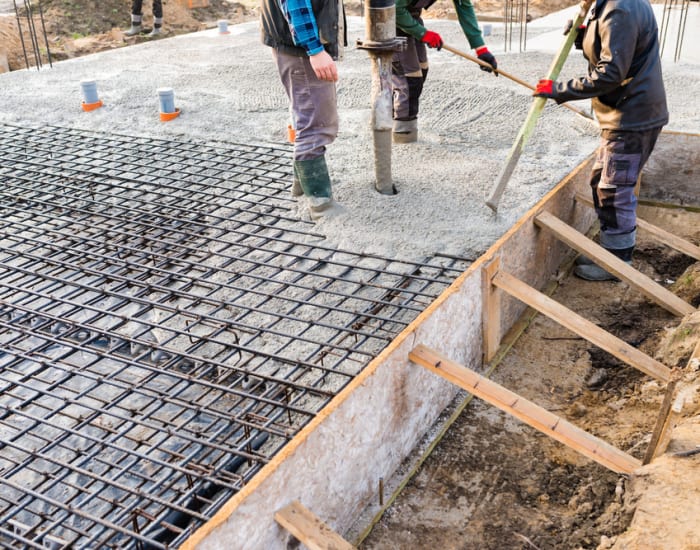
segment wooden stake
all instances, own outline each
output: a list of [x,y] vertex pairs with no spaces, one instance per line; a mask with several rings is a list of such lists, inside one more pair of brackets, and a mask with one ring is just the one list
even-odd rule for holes
[[493,286],[492,280],[494,276],[499,270],[500,262],[498,257],[496,257],[482,269],[482,319],[484,362],[487,363],[494,357],[498,350],[500,342],[500,331],[501,327],[500,308],[501,304],[500,297],[500,291]]
[[319,518],[306,508],[298,501],[294,501],[274,514],[275,520],[310,550],[350,550],[354,548],[351,544],[346,541]]
[[669,422],[674,393],[677,383],[674,379],[667,386],[663,402],[660,408],[655,427],[652,433],[651,439],[643,460],[644,465],[648,464],[659,454],[658,450],[660,442],[665,439],[664,434],[671,429],[671,422]]
[[629,474],[641,466],[641,461],[535,404],[470,369],[459,364],[422,345],[419,345],[409,353],[409,359],[435,373],[491,404],[608,468],[616,472]]
[[[648,464],[655,458],[664,452],[670,440],[672,431],[682,411],[683,403],[678,397],[675,402],[673,399],[677,383],[676,378],[668,384],[653,433],[643,461],[644,465]],[[688,362],[687,368],[688,372],[697,369],[696,363],[700,363],[700,340],[698,340]],[[678,375],[680,378],[680,371]]]

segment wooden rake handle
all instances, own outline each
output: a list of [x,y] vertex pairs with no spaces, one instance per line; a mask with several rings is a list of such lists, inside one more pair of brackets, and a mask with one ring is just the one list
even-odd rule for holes
[[[442,48],[454,54],[464,58],[490,70],[527,88],[534,92],[536,87],[521,79],[500,69],[494,69],[490,64],[468,54],[453,47],[443,43]],[[593,117],[585,112],[565,103],[560,104],[560,105],[587,119],[587,120],[594,121]]]

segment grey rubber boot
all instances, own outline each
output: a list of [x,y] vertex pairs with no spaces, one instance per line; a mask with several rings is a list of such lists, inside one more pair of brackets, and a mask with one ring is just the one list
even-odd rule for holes
[[162,28],[163,18],[155,18],[154,21],[154,26],[150,33],[147,36],[151,38],[159,36],[163,34]]
[[[601,230],[600,239],[600,245],[613,254],[631,266],[636,239],[636,229],[631,232],[624,234],[610,234]],[[617,277],[591,261],[587,258],[590,263],[582,263],[576,266],[574,270],[574,274],[583,279],[591,281],[603,281],[618,280]]]
[[394,143],[409,143],[416,142],[418,138],[418,130],[417,125],[418,123],[417,119],[416,119],[406,121],[402,120],[395,120],[393,126],[393,130],[392,134]]
[[325,156],[321,156],[313,159],[306,160],[294,161],[294,168],[299,180],[300,185],[304,193],[309,199],[309,210],[312,219],[316,220],[334,214],[339,211],[339,205],[332,199],[331,182],[326,163]]
[[135,15],[131,14],[131,27],[123,33],[127,36],[134,36],[140,34],[142,30],[142,15]]

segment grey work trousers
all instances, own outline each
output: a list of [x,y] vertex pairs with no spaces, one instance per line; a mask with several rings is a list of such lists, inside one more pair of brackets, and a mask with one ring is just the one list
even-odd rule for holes
[[414,37],[407,35],[402,35],[407,37],[406,49],[394,53],[392,64],[393,118],[397,120],[413,120],[417,118],[419,109],[419,101],[428,67],[428,62],[426,45]]
[[603,130],[591,174],[590,181],[595,208],[601,225],[601,230],[611,235],[631,233],[636,227],[637,198],[635,194],[635,185],[640,174],[653,149],[661,129],[661,127],[644,131],[631,131]]
[[277,65],[282,83],[290,100],[292,121],[296,133],[293,156],[294,160],[311,160],[324,154],[327,146],[335,140],[339,128],[335,82],[322,81],[317,78],[312,68],[308,57],[289,55],[273,49],[273,57]]

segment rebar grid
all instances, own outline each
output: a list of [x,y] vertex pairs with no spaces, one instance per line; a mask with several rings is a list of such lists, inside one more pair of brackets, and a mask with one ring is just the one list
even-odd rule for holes
[[290,195],[290,149],[286,146],[243,146],[106,135],[52,127],[37,129],[0,125],[0,520],[0,543],[14,548],[164,548],[178,545],[240,488],[305,425],[468,265],[467,259],[441,256],[421,262],[399,261],[326,247],[313,226],[294,217]]

